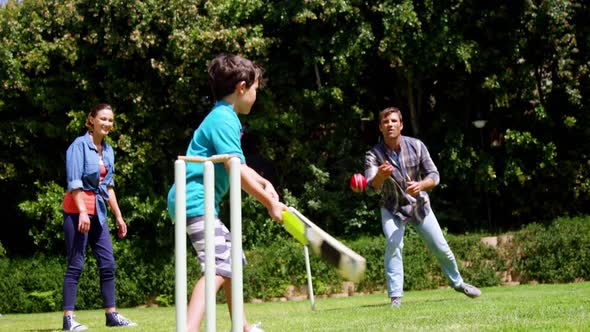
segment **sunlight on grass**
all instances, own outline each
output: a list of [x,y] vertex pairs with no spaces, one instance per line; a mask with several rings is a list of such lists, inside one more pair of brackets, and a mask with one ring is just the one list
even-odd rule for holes
[[[399,309],[390,308],[386,294],[378,294],[341,298],[316,299],[316,310],[312,312],[308,301],[252,304],[246,304],[246,311],[249,322],[263,321],[262,327],[266,332],[317,331],[504,331],[590,331],[590,282],[583,283],[550,285],[526,285],[520,286],[484,288],[482,297],[474,300],[469,299],[449,289],[407,292]],[[128,329],[134,331],[175,331],[175,308],[129,308],[119,310],[123,315],[138,323],[138,327]],[[61,327],[61,313],[43,313],[39,314],[6,314],[0,318],[0,331],[59,331]],[[101,310],[77,311],[77,320],[89,326],[92,331],[114,331],[104,326],[104,314]],[[230,321],[226,306],[219,304],[217,308],[217,331],[230,331]]]

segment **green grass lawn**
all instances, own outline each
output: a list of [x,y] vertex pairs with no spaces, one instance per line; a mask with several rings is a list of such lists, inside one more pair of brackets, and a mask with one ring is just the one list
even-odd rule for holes
[[[257,304],[246,304],[246,313],[251,322],[263,321],[262,327],[266,332],[317,331],[543,331],[590,331],[590,282],[550,285],[528,285],[484,288],[482,297],[472,300],[450,289],[406,292],[401,309],[390,308],[386,294],[378,294],[340,298],[316,299],[316,310],[311,312],[309,301],[287,302],[272,302]],[[124,329],[136,331],[175,331],[175,308],[127,308],[119,310],[123,315],[138,323],[139,327]],[[61,312],[34,314],[6,314],[0,317],[0,331],[58,331],[61,327]],[[88,325],[91,331],[114,331],[104,326],[104,315],[102,310],[77,311],[78,321]],[[219,304],[217,308],[217,330],[230,331],[230,321],[226,306]]]

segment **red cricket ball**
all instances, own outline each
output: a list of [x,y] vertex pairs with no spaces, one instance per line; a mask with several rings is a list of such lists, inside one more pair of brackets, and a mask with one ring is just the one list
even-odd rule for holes
[[355,192],[359,192],[359,193],[364,191],[367,185],[367,183],[365,177],[361,174],[360,173],[356,173],[351,177],[350,181],[350,185],[351,189]]

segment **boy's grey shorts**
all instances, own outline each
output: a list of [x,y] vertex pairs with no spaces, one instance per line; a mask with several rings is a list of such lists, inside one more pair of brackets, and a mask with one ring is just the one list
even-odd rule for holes
[[[225,225],[216,217],[214,218],[215,230],[215,234],[214,238],[215,246],[215,257],[216,275],[220,275],[228,278],[232,278],[231,265],[231,234]],[[190,240],[197,254],[201,266],[201,270],[204,276],[205,270],[205,263],[204,216],[193,217],[187,218],[187,231]],[[246,260],[242,251],[242,262],[245,266]]]

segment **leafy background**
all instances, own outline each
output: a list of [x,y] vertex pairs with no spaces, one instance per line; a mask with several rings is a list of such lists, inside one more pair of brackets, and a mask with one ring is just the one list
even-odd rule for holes
[[[243,143],[249,164],[273,182],[287,202],[302,210],[334,236],[348,238],[381,234],[377,202],[348,190],[348,178],[361,170],[364,154],[379,138],[375,116],[385,106],[396,105],[404,111],[404,133],[424,140],[441,172],[442,184],[432,192],[434,208],[442,225],[453,233],[480,231],[499,234],[534,221],[544,223],[558,216],[587,214],[590,199],[589,52],[589,4],[571,0],[478,2],[466,0],[442,1],[316,1],[288,0],[279,1],[84,0],[8,1],[0,9],[0,183],[2,204],[0,241],[6,256],[26,256],[41,252],[55,256],[63,253],[60,206],[65,184],[65,149],[74,138],[84,133],[82,121],[93,104],[106,101],[115,107],[117,129],[108,137],[116,152],[118,198],[130,230],[128,241],[116,241],[117,250],[130,250],[141,256],[172,251],[172,227],[165,211],[165,196],[173,180],[173,160],[184,151],[193,131],[212,106],[206,75],[206,63],[220,52],[238,53],[263,65],[269,80],[250,116],[241,119],[246,130]],[[244,197],[245,247],[266,246],[284,235],[255,201]],[[472,120],[487,119],[484,129],[473,128]]]

